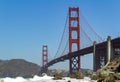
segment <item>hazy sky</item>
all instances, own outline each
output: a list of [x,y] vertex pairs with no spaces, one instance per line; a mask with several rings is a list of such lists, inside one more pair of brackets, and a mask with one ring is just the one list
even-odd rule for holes
[[[108,35],[112,36],[112,38],[114,38],[120,36],[120,0],[0,0],[0,59],[5,60],[20,58],[18,59],[24,59],[38,64],[41,65],[41,57],[42,45],[47,44],[49,48],[49,55],[54,56],[57,50],[64,27],[66,18],[68,12],[68,8],[71,7],[79,7],[82,12],[89,22],[94,28],[99,35],[105,40]],[[88,56],[82,57],[82,68],[92,68],[92,54]],[[53,66],[58,68],[62,66],[62,64],[67,68],[68,68],[68,61],[67,63],[63,63]],[[90,62],[89,65],[85,62]]]

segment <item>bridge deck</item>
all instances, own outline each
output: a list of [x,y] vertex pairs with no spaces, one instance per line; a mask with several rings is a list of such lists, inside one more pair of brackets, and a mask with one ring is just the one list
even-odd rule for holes
[[[70,53],[69,53],[63,56],[57,58],[53,60],[52,60],[46,64],[44,68],[48,68],[50,66],[54,64],[62,61],[67,60],[72,57],[75,57],[79,55],[82,56],[88,54],[93,53],[93,46],[91,46],[86,48]],[[111,40],[112,46],[114,48],[120,48],[120,37],[116,38]],[[104,41],[104,42],[96,44],[96,48],[99,50],[107,49],[107,41]]]

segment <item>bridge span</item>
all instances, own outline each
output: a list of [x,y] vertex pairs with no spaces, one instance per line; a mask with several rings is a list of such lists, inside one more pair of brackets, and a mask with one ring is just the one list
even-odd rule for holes
[[[110,51],[110,60],[111,60],[119,56],[120,56],[120,37],[110,40],[112,39],[109,37],[108,37],[107,41],[102,42],[97,44],[96,42],[95,46],[93,42],[93,45],[86,48],[84,48],[80,50],[70,53],[67,54],[62,56],[50,61],[43,67],[42,66],[41,73],[45,72],[48,68],[49,67],[56,63],[61,62],[65,60],[69,60],[70,58],[75,57],[79,55],[79,56],[83,56],[87,54],[93,53],[93,57],[94,61],[93,59],[94,66],[93,70],[95,71],[99,69],[107,63],[109,59],[108,58],[109,52],[108,48],[110,47],[111,48]],[[110,41],[110,46],[108,46],[108,44]]]

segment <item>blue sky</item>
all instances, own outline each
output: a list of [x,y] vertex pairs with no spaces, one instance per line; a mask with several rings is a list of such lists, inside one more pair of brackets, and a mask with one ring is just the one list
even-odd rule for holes
[[[105,40],[108,35],[112,36],[112,38],[114,38],[120,36],[120,1],[118,0],[0,0],[0,59],[5,60],[13,59],[18,58],[24,59],[34,63],[41,64],[41,57],[42,45],[47,44],[49,48],[49,55],[54,56],[57,50],[64,27],[65,22],[69,7],[80,7],[81,12],[82,12],[89,22],[94,28],[99,35]],[[92,68],[92,62],[92,56],[91,55],[83,57],[82,62],[82,67],[85,68]],[[68,62],[66,63],[62,63],[58,65],[52,66],[60,68],[62,64],[64,64],[67,69],[68,67]],[[83,61],[88,62],[90,62],[89,66]],[[91,59],[91,60],[89,60],[87,59]]]

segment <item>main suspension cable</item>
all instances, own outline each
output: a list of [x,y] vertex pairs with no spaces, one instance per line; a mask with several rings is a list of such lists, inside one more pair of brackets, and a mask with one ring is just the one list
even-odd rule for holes
[[65,31],[67,24],[68,19],[68,15],[67,13],[67,18],[66,19],[64,28],[61,39],[59,45],[59,46],[55,55],[54,58],[56,57],[60,49],[63,39]]
[[99,40],[103,41],[103,40],[100,36],[93,28],[89,23],[85,17],[82,13],[81,11],[81,15],[91,30],[96,34],[99,39]]
[[81,25],[81,30],[85,35],[91,42],[92,43],[93,42],[91,38],[89,36],[84,30]]

